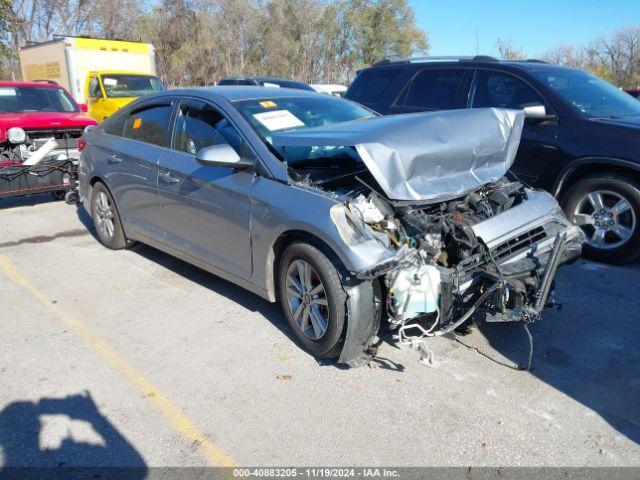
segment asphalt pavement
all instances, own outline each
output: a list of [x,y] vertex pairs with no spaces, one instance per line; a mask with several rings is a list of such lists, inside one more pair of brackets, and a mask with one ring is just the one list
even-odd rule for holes
[[430,340],[435,365],[423,366],[416,351],[397,348],[387,333],[377,361],[358,369],[340,369],[330,362],[319,363],[294,345],[278,305],[269,303],[232,284],[149,247],[139,246],[123,251],[110,251],[100,245],[92,233],[90,220],[81,208],[36,197],[0,202],[0,465],[169,466],[239,465],[306,466],[640,466],[640,265],[608,266],[581,260],[558,271],[557,282],[562,309],[547,311],[542,320],[531,327],[535,345],[532,372],[517,371],[513,366],[527,361],[527,339],[520,325],[493,324],[475,327],[465,336]]

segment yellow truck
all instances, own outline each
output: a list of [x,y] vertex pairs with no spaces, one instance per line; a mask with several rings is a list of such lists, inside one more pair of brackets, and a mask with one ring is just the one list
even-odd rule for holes
[[165,88],[156,74],[155,51],[152,44],[126,41],[67,36],[21,48],[19,54],[23,80],[44,80],[53,81],[65,87],[72,95],[78,104],[98,121],[102,121],[120,108],[138,97]]

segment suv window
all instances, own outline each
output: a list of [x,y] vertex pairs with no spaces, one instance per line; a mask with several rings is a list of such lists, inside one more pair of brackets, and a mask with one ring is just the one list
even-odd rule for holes
[[438,110],[454,108],[454,104],[457,92],[463,79],[465,71],[464,69],[446,69],[437,68],[433,69],[424,69],[414,76],[396,103],[396,105],[401,106],[417,108],[424,110]]
[[529,105],[537,105],[545,103],[541,97],[529,86],[518,78],[511,75],[499,72],[485,71],[477,71],[474,80],[471,96],[471,108],[497,107],[521,109]]
[[181,103],[176,118],[172,139],[172,148],[195,155],[201,149],[213,145],[228,144],[234,148],[240,156],[242,141],[239,133],[223,115],[213,107],[202,102],[186,101]]
[[165,139],[171,113],[171,105],[155,105],[131,112],[125,122],[123,136],[132,139],[161,146],[165,146],[166,142]]
[[363,104],[375,104],[393,81],[398,78],[402,70],[399,68],[381,68],[377,69],[366,70],[360,73],[355,79],[349,88],[345,98],[351,99]]

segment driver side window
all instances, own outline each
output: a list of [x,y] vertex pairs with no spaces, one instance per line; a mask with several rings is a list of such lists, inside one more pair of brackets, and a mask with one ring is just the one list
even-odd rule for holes
[[179,107],[176,118],[172,139],[172,148],[181,151],[194,155],[203,148],[214,145],[227,144],[234,148],[239,155],[241,155],[242,140],[240,134],[233,126],[219,111],[203,102],[193,101],[183,101]]

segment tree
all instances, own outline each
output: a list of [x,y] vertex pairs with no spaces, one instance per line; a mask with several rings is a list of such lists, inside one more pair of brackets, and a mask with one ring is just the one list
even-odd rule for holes
[[0,57],[3,76],[20,76],[17,60],[19,47],[28,43],[49,40],[56,34],[83,35],[145,41],[155,45],[158,72],[167,85],[210,85],[225,75],[273,75],[289,77],[308,82],[335,82],[346,83],[355,75],[355,70],[389,56],[406,56],[428,49],[428,41],[425,33],[416,27],[413,11],[406,0],[144,0],[0,0],[2,29],[0,33]]
[[580,68],[591,72],[621,87],[637,87],[640,83],[640,26],[619,29],[610,36],[596,39],[583,46],[576,46],[570,45],[554,48],[545,53],[542,58],[548,62]]
[[406,0],[351,0],[343,4],[348,13],[347,29],[350,25],[354,30],[357,67],[368,66],[382,59],[396,56],[405,57],[417,52],[424,53],[430,48],[426,34],[415,26],[415,18],[413,10],[408,4]]
[[522,49],[515,47],[510,39],[504,40],[499,38],[496,42],[496,47],[500,59],[509,60],[521,60],[526,59],[526,56]]

